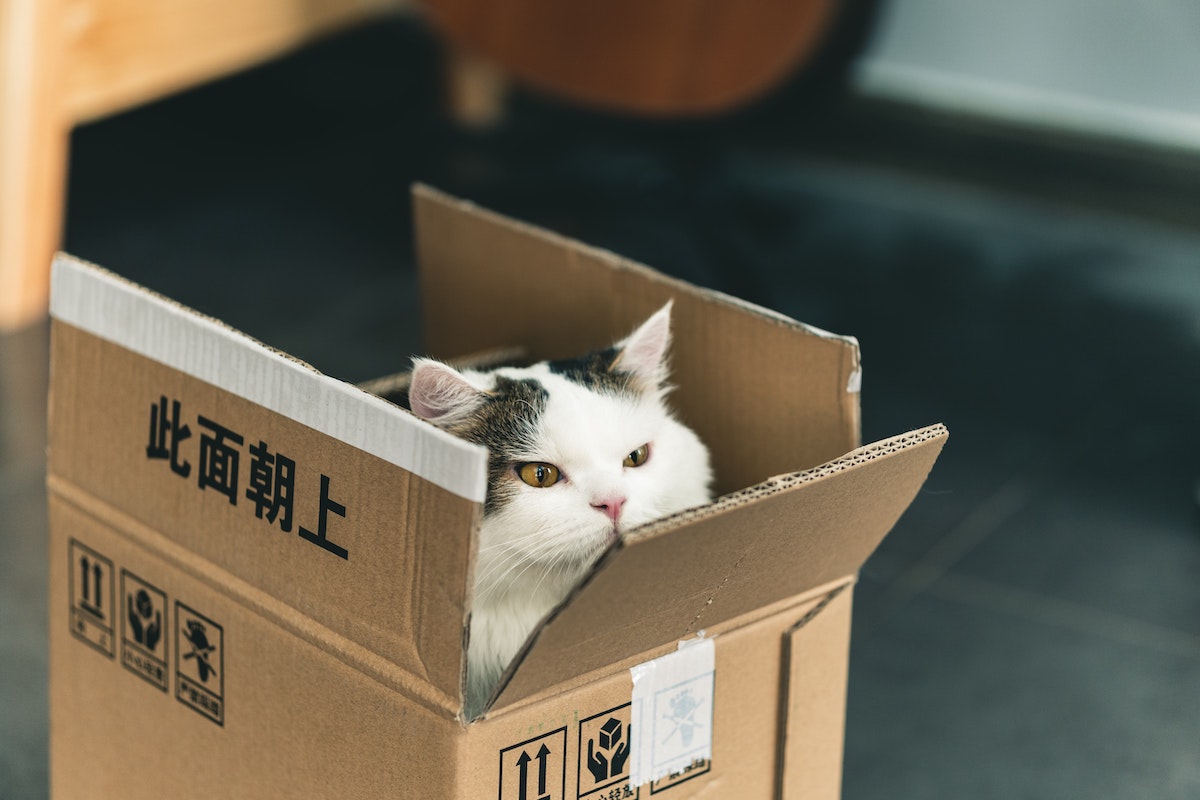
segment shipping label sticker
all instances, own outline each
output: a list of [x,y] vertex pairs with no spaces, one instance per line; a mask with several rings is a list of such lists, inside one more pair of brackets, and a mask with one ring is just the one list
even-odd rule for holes
[[127,570],[122,569],[121,574],[122,663],[125,668],[165,692],[168,688],[168,637],[164,635],[167,612],[167,603],[165,593]]
[[682,643],[678,651],[630,669],[633,681],[632,704],[633,758],[631,782],[636,786],[652,782],[652,792],[674,785],[709,770],[712,759],[715,652],[712,638]]
[[175,604],[176,657],[176,699],[222,727],[225,717],[224,678],[224,634],[222,626],[177,600]]
[[631,704],[627,703],[580,721],[579,726],[577,797],[581,800],[624,800],[638,797],[638,788],[630,785],[631,767]]
[[566,789],[566,759],[567,728],[563,727],[545,734],[508,747],[500,751],[500,779],[499,800],[564,800]]
[[113,566],[112,561],[72,538],[69,543],[69,572],[70,624],[72,635],[112,659],[115,655]]

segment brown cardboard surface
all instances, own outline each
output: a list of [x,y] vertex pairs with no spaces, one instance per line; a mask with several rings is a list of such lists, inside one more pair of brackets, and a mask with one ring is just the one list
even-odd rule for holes
[[[219,567],[283,600],[317,621],[378,652],[430,684],[445,696],[438,702],[449,711],[457,710],[463,653],[461,645],[472,537],[480,508],[389,463],[190,376],[58,321],[53,324],[49,471],[56,479],[126,514]],[[283,530],[283,512],[272,522],[246,494],[253,447],[262,443],[275,455],[283,454],[295,463],[291,531]],[[238,491],[231,496],[199,481],[205,472],[200,449],[206,437],[239,453]],[[148,458],[152,414],[173,414],[173,403],[180,402],[180,423],[190,429],[177,451],[176,466],[188,465],[186,477],[172,468],[171,458]],[[342,515],[326,508],[325,544],[346,550],[346,559],[302,537],[301,530],[320,533],[322,485],[326,478],[326,497],[342,506]],[[240,446],[201,422],[205,419],[242,437]]]
[[[520,798],[512,783],[520,754],[548,741],[555,744],[551,778],[560,788],[552,797],[572,797],[596,784],[584,769],[589,722],[610,717],[629,701],[629,674],[622,671],[464,730],[457,722],[416,706],[394,688],[387,664],[376,664],[379,674],[340,654],[332,641],[312,641],[281,623],[287,608],[255,606],[254,588],[212,572],[175,565],[74,505],[70,497],[54,496],[51,508],[54,529],[72,533],[52,539],[51,565],[56,592],[51,595],[54,742],[52,771],[55,797],[114,796],[133,798],[233,796],[387,797],[399,792],[448,798],[493,797]],[[781,640],[804,650],[809,675],[844,667],[844,650],[808,636],[818,630],[846,638],[849,615],[838,614],[795,628],[826,600],[821,596],[718,634],[713,761],[657,785],[675,783],[670,796],[680,798],[725,788],[742,798],[774,797],[775,777],[763,764],[772,763],[783,688],[789,683],[779,657]],[[128,667],[123,653],[131,638],[122,601],[127,576],[164,592],[167,692]],[[181,605],[221,628],[213,661],[219,676],[219,723],[176,696],[186,692],[176,675],[189,672],[187,641],[178,638]],[[104,604],[120,610],[111,620],[111,653],[72,634],[75,583],[69,574],[79,568],[77,544],[105,560]],[[803,685],[802,696],[836,710],[840,700],[818,683]],[[805,797],[833,798],[824,790]],[[800,717],[799,727],[811,725],[811,717]]]
[[847,668],[852,597],[850,590],[832,594],[787,633],[783,650],[781,725],[779,737],[779,784],[783,800],[840,796],[847,682]]
[[433,354],[448,358],[503,345],[524,345],[533,359],[566,356],[605,346],[625,335],[668,300],[673,299],[672,403],[712,450],[718,493],[736,491],[775,475],[811,467],[845,454],[859,444],[857,390],[850,391],[859,368],[857,345],[851,339],[831,336],[723,295],[705,291],[616,256],[470,206],[423,187],[417,187],[415,205],[426,345]]
[[[155,555],[63,498],[51,499],[50,610],[51,682],[51,784],[54,798],[114,797],[141,800],[156,798],[385,797],[412,785],[441,787],[429,796],[456,797],[455,753],[462,730],[457,724],[410,701],[393,686],[346,662],[326,644],[293,633],[247,602],[246,585],[222,583],[220,569],[197,575]],[[162,662],[166,690],[148,680],[140,666],[147,656],[134,645],[125,595],[135,579],[162,593],[163,636],[154,649]],[[78,572],[86,555],[89,573],[101,566],[100,583],[90,582],[88,594],[98,591],[111,631],[105,648],[74,634],[82,587]],[[213,672],[200,682],[192,647],[178,629],[194,613],[204,618]],[[380,663],[382,678],[399,671]]]
[[[576,675],[664,643],[688,638],[698,631],[856,572],[915,496],[943,445],[947,433],[940,425],[859,449],[814,471],[783,477],[698,511],[631,532],[623,546],[609,553],[588,581],[544,628],[500,696],[499,707]],[[872,503],[854,502],[868,494]]]
[[[264,346],[101,272],[63,258],[68,300],[58,299],[52,330],[50,454],[52,787],[55,797],[478,797],[601,800],[615,790],[628,797],[834,798],[838,795],[852,577],[916,494],[947,436],[935,425],[858,449],[857,344],[420,188],[416,200],[427,337],[434,354],[450,358],[499,347],[522,347],[535,359],[609,344],[667,300],[675,299],[675,399],[714,452],[721,500],[628,533],[536,635],[489,714],[471,724],[459,718],[464,645],[485,455],[378,399],[307,369],[296,372],[263,357]],[[623,787],[620,774],[589,778],[585,747],[605,724],[630,736],[631,666],[663,655],[702,631],[715,644],[712,756],[650,785]],[[247,492],[265,453],[291,464],[291,530]],[[403,379],[378,382],[377,391],[403,391]],[[133,334],[112,323],[134,313]],[[160,639],[145,628],[161,617]]]
[[[782,670],[781,649],[793,646],[804,649],[815,673],[843,669],[850,622],[847,612],[834,614],[812,639],[797,623],[828,602],[827,594],[730,628],[716,636],[716,674],[712,759],[682,774],[639,787],[641,799],[663,793],[664,800],[695,797],[777,798],[774,768],[787,677]],[[478,767],[495,761],[498,754],[509,779],[522,752],[535,753],[543,742],[565,741],[565,773],[566,791],[563,797],[602,800],[609,795],[587,795],[596,782],[588,780],[586,764],[589,721],[617,717],[627,719],[630,690],[630,673],[626,670],[598,678],[564,692],[475,723],[463,749],[460,771],[468,777],[463,797],[492,797],[500,777],[500,766]],[[805,781],[809,800],[836,799],[837,782],[829,783],[830,765],[813,763],[820,775]],[[809,704],[837,706],[845,700],[835,692],[828,697],[823,684],[798,688]],[[502,800],[517,800],[518,792],[501,793]],[[829,746],[838,748],[836,769],[840,768],[840,738]],[[797,728],[813,723],[798,717]],[[840,626],[842,640],[835,641]]]

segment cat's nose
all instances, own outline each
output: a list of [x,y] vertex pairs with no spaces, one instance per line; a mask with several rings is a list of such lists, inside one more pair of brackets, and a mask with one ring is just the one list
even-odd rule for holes
[[592,507],[604,513],[615,523],[619,520],[623,506],[626,501],[625,497],[612,497],[601,501],[592,503]]

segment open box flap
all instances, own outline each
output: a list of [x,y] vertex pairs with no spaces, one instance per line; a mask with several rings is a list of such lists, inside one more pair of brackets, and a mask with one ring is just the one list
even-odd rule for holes
[[700,630],[855,573],[913,500],[949,435],[943,426],[935,425],[858,449],[819,468],[774,479],[703,508],[632,531],[622,545],[610,551],[587,580],[536,634],[492,708],[501,708],[581,674],[694,635]]
[[273,350],[225,325],[84,262],[60,254],[53,269],[49,468],[49,491],[150,547],[165,549],[162,537],[388,660],[434,689],[427,700],[452,715],[459,709],[463,654],[461,633],[473,544],[486,487],[486,450],[430,426],[397,407]]
[[830,334],[757,306],[680,281],[613,254],[479,208],[420,185],[413,190],[426,351],[447,360],[499,346],[524,346],[532,360],[574,356],[609,345],[626,334],[672,299],[671,404],[712,451],[717,494],[736,491],[778,475],[822,464],[859,446],[859,351],[854,338]]

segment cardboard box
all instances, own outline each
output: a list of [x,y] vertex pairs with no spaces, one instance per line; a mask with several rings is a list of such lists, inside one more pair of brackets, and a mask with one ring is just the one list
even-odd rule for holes
[[54,266],[50,424],[52,789],[54,798],[413,797],[548,800],[638,797],[833,798],[839,794],[852,588],[857,570],[917,493],[948,434],[940,424],[859,448],[858,344],[419,187],[414,195],[428,352],[448,359],[499,346],[524,346],[534,358],[565,356],[609,343],[674,297],[674,403],[715,454],[718,501],[630,532],[604,555],[584,583],[538,630],[484,717],[462,719],[464,655],[477,531],[485,489],[485,451],[437,430],[379,396],[332,379],[221,324],[65,255]]

